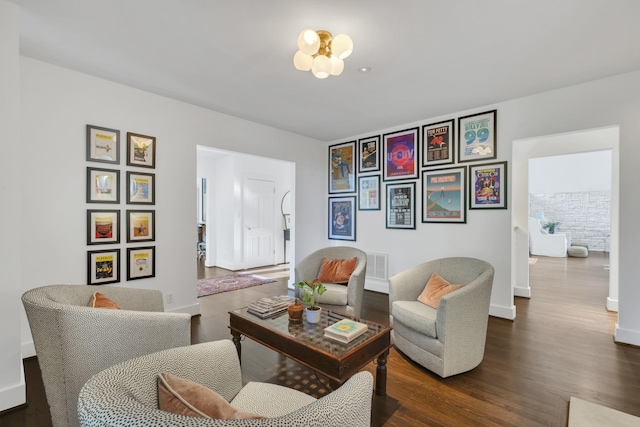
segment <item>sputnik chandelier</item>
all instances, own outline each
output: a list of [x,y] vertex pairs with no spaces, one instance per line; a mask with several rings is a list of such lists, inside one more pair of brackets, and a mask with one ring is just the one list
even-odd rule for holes
[[323,79],[331,75],[337,76],[341,74],[344,68],[344,59],[352,53],[353,49],[353,43],[350,37],[345,34],[341,34],[333,38],[330,32],[323,30],[316,31],[308,29],[301,32],[298,38],[298,50],[294,56],[293,60],[295,68],[301,71],[311,71],[316,78]]

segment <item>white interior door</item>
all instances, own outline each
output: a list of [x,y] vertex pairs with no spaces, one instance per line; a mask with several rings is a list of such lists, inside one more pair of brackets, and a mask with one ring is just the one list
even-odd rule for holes
[[274,265],[275,261],[274,236],[274,208],[275,186],[273,181],[245,179],[243,202],[245,243],[245,268],[251,268],[268,265]]

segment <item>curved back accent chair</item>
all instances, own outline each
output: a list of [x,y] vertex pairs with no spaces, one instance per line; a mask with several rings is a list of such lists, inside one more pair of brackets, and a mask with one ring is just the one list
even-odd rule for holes
[[[162,291],[107,286],[70,285],[52,285],[31,289],[21,296],[29,323],[54,427],[78,427],[77,402],[80,389],[90,377],[108,367],[131,358],[169,348],[190,345],[191,337],[191,315],[182,313],[164,313]],[[89,303],[96,290],[119,305],[122,310],[88,307]]]
[[[326,291],[323,295],[318,297],[317,302],[330,309],[344,312],[349,315],[360,317],[363,303],[367,258],[365,252],[356,248],[343,246],[321,248],[299,261],[295,268],[295,283],[314,280],[319,276],[323,258],[330,260],[358,258],[355,268],[346,285],[325,282]],[[302,298],[302,289],[296,289],[296,297]]]
[[[391,277],[389,285],[389,309],[392,341],[396,347],[412,360],[443,378],[468,371],[479,365],[483,358],[484,354],[494,270],[491,264],[479,259],[459,257],[450,257],[426,262]],[[434,272],[451,284],[464,286],[441,297],[436,309],[417,300]]]
[[[275,384],[250,382],[243,387],[241,370],[236,348],[230,340],[221,340],[171,349],[135,358],[107,369],[92,377],[83,388],[78,399],[78,412],[81,427],[146,427],[169,426],[175,427],[218,426],[270,426],[274,427],[291,426],[325,427],[332,426],[366,427],[370,426],[373,383],[373,375],[366,371],[359,372],[334,391],[317,400],[313,397],[296,390]],[[167,373],[198,384],[218,393],[226,406],[230,403],[232,408],[241,412],[269,417],[266,419],[217,419],[183,415],[165,411],[159,409],[158,384],[157,378],[160,373]],[[205,413],[204,407],[211,404],[204,399],[197,401],[195,394],[204,395],[205,391],[201,389],[194,391],[186,390],[180,394],[182,399]]]

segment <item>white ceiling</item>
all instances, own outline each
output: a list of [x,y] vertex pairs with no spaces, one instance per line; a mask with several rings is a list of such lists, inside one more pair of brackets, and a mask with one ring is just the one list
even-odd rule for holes
[[[325,141],[330,141],[451,113],[640,69],[640,24],[640,0],[328,0],[311,2],[306,0],[10,0],[21,7],[20,54],[231,115]],[[298,33],[306,28],[349,34],[354,41],[354,53],[346,60],[343,75],[320,80],[308,73],[295,70],[292,63]],[[369,65],[373,71],[364,75],[356,69]]]

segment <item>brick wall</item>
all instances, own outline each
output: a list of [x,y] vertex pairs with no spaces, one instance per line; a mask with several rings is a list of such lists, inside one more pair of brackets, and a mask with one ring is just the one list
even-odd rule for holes
[[590,192],[560,193],[549,193],[529,194],[529,213],[543,212],[547,221],[561,222],[556,228],[557,232],[571,232],[572,243],[587,243],[590,251],[609,251],[609,240],[610,226],[611,204],[611,191],[594,191]]

